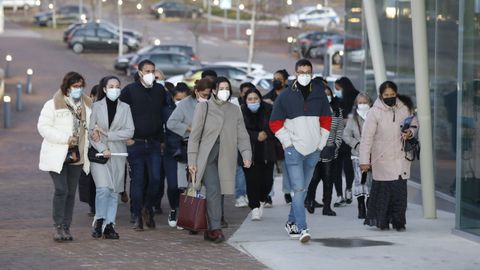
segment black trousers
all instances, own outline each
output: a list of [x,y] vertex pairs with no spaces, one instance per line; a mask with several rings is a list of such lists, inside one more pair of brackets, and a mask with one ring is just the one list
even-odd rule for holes
[[313,176],[308,188],[307,196],[307,200],[311,200],[311,201],[315,200],[317,187],[320,181],[323,180],[323,204],[329,207],[331,204],[332,198],[333,184],[331,176],[332,162],[323,162],[319,161],[316,165]]
[[265,202],[272,188],[273,184],[273,180],[274,162],[256,162],[249,168],[244,168],[246,178],[246,182],[247,194],[249,201],[249,207],[252,209],[260,207],[260,202]]
[[336,193],[337,191],[337,196],[341,196],[343,193],[342,182],[342,172],[346,173],[345,174],[346,182],[346,189],[350,189],[351,191],[354,179],[354,175],[353,166],[351,158],[351,148],[343,141],[339,149],[338,157],[333,161],[332,176],[335,187]]

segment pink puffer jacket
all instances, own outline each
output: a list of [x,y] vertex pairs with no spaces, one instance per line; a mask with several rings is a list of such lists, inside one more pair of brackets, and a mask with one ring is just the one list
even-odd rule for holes
[[[405,153],[402,148],[401,130],[401,126],[404,120],[411,115],[408,108],[397,97],[396,106],[392,107],[387,106],[378,98],[369,112],[362,131],[362,136],[360,146],[360,164],[371,164],[372,167],[373,179],[379,181],[391,181],[399,179],[399,175],[404,179],[410,179],[410,172],[411,162],[405,158]],[[411,125],[418,126],[418,119],[414,118]],[[416,137],[418,128],[410,128]]]

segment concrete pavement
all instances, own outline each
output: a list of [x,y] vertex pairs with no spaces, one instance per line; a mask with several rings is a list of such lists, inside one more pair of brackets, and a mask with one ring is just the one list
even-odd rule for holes
[[[278,195],[274,197],[274,207],[270,209],[264,209],[264,216],[262,221],[251,221],[249,216],[233,236],[229,239],[229,243],[260,261],[271,269],[287,270],[296,269],[348,269],[363,270],[382,269],[401,270],[420,269],[451,270],[475,270],[480,269],[480,245],[452,234],[455,220],[454,214],[438,210],[438,219],[430,220],[422,218],[422,209],[420,205],[409,203],[407,213],[407,223],[405,232],[399,232],[395,230],[383,231],[363,225],[363,221],[356,218],[356,203],[343,207],[333,209],[338,213],[336,217],[321,216],[321,209],[317,209],[315,215],[307,214],[307,222],[313,239],[307,244],[302,244],[297,240],[290,239],[283,228],[290,208],[283,201],[281,190],[281,178],[275,180],[275,190]],[[321,199],[321,190],[320,185],[316,196]]]

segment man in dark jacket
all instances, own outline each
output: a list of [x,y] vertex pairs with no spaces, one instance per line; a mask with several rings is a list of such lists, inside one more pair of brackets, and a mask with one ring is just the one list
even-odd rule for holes
[[135,220],[134,229],[138,231],[143,230],[143,226],[142,209],[145,209],[144,216],[147,227],[155,229],[154,212],[153,208],[161,179],[161,144],[164,138],[163,125],[163,119],[162,115],[165,102],[165,90],[163,86],[155,82],[155,67],[154,63],[148,60],[144,60],[139,63],[139,70],[135,77],[135,82],[128,85],[123,89],[120,98],[124,102],[130,105],[135,128],[134,136],[127,141],[128,160],[130,168],[132,209],[136,218]]

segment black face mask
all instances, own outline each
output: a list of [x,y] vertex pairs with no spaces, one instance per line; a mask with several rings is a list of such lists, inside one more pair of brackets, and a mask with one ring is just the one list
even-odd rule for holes
[[396,97],[391,97],[389,98],[384,98],[383,100],[386,105],[392,107],[396,105]]
[[281,90],[283,87],[282,82],[279,80],[273,80],[273,89],[276,90]]

